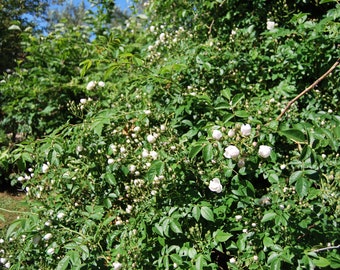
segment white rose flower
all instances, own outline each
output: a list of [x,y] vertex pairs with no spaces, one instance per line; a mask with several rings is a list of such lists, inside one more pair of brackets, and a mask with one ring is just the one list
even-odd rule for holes
[[267,30],[273,30],[275,27],[275,22],[273,21],[267,21]]
[[46,253],[49,255],[55,254],[53,253],[55,252],[54,248],[51,248],[47,249]]
[[147,158],[149,155],[149,153],[147,149],[143,149],[142,153],[142,157],[145,158]]
[[126,213],[130,214],[133,208],[131,205],[127,205],[126,212]]
[[51,239],[53,235],[50,233],[48,233],[42,238],[47,241],[47,240]]
[[154,32],[155,30],[155,26],[150,26],[150,32]]
[[5,267],[5,268],[9,269],[11,265],[10,262],[8,262],[4,265]]
[[231,137],[235,136],[235,130],[231,129],[228,131],[228,137],[230,137],[231,139]]
[[105,82],[101,81],[99,81],[98,84],[99,87],[105,87]]
[[159,37],[159,40],[162,42],[166,41],[165,40],[165,33],[161,33]]
[[95,81],[91,81],[87,84],[86,88],[88,91],[93,90],[95,88],[96,84],[96,82]]
[[230,258],[229,261],[231,264],[235,264],[236,263],[236,259],[234,258]]
[[87,100],[86,98],[82,98],[81,100],[80,98],[80,103],[83,104],[84,104],[88,101]]
[[264,145],[260,145],[258,153],[260,157],[261,156],[263,158],[268,158],[270,156],[272,148],[269,146]]
[[151,134],[147,136],[147,141],[150,143],[154,143],[156,140],[156,138],[152,135]]
[[240,131],[241,131],[241,135],[244,136],[249,136],[251,133],[251,126],[248,124],[242,124]]
[[220,179],[216,178],[214,178],[210,181],[209,185],[209,189],[214,192],[219,193],[222,191],[222,186],[220,182]]
[[57,215],[58,220],[59,219],[63,219],[61,218],[65,217],[66,214],[63,212],[59,212]]
[[114,159],[110,158],[108,160],[108,164],[110,165],[114,163]]
[[242,219],[242,216],[240,215],[236,215],[235,217],[236,221],[238,221]]
[[150,151],[149,156],[150,154],[150,157],[154,160],[156,160],[158,156],[158,153],[155,151]]
[[45,173],[47,172],[49,168],[48,164],[43,164],[42,167],[42,172]]
[[231,145],[226,148],[225,149],[224,156],[227,158],[235,158],[239,156],[240,152],[238,148],[235,146]]
[[112,265],[114,270],[118,270],[122,269],[122,264],[118,262],[114,262]]
[[0,262],[1,264],[5,264],[7,261],[7,259],[5,258],[0,258]]
[[212,136],[214,138],[212,139],[219,140],[221,139],[223,135],[221,131],[217,130],[213,130]]
[[136,170],[136,166],[134,165],[130,165],[129,167],[129,171],[132,173],[134,173]]
[[49,220],[45,222],[45,226],[49,226],[48,227],[52,225],[52,224],[51,220]]

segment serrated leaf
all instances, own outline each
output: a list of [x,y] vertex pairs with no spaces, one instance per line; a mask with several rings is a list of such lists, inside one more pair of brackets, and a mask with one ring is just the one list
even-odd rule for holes
[[304,134],[304,133],[297,129],[285,129],[287,130],[283,130],[279,131],[279,134],[286,137],[287,138],[297,143],[304,143],[306,142],[306,138]]
[[231,96],[231,94],[230,89],[226,88],[227,89],[223,89],[221,92],[221,95],[229,100],[230,100]]
[[203,255],[201,254],[199,254],[196,259],[195,265],[195,269],[198,270],[202,270],[205,264],[206,264],[206,260],[205,260]]
[[295,171],[297,172],[293,172],[289,178],[289,183],[290,185],[294,183],[299,179],[302,177],[303,177],[303,172],[301,171]]
[[182,258],[177,254],[171,254],[170,257],[172,261],[178,265],[181,265],[182,263]]
[[164,166],[165,166],[163,162],[159,160],[155,160],[151,165],[148,171],[147,176],[149,180],[153,180],[155,176],[158,176],[163,174],[164,170]]
[[245,118],[249,117],[249,113],[247,111],[241,110],[239,110],[235,112],[235,114],[236,116],[241,118]]
[[204,146],[203,143],[199,143],[201,144],[196,144],[191,147],[189,154],[189,158],[192,159],[202,150]]
[[201,209],[201,214],[203,218],[209,221],[214,221],[214,216],[213,212],[210,208],[206,206],[202,206]]
[[213,147],[211,143],[206,144],[203,148],[203,158],[205,162],[206,162],[210,161],[213,157]]
[[300,198],[307,196],[309,188],[310,185],[308,180],[305,178],[299,178],[296,183],[295,186],[296,191]]
[[327,259],[322,257],[318,257],[317,261],[316,259],[313,259],[313,262],[316,266],[321,267],[326,267],[330,265],[329,259],[328,261]]
[[197,205],[193,207],[192,212],[192,216],[196,219],[194,220],[199,221],[200,215],[200,209]]
[[234,107],[244,98],[244,94],[236,94],[232,99],[232,107]]
[[157,223],[156,223],[153,228],[153,231],[157,233],[158,235],[163,236],[163,230],[162,226],[161,226]]
[[105,198],[103,204],[105,207],[109,209],[112,208],[112,203],[110,199],[109,198]]
[[180,223],[177,221],[179,220],[173,219],[170,222],[170,228],[173,232],[178,233],[182,233],[182,231]]
[[60,260],[56,268],[56,270],[63,270],[67,269],[70,259],[71,258],[67,255],[61,260]]
[[218,230],[216,231],[215,240],[218,242],[226,242],[230,237],[231,239],[232,235],[231,233],[226,233],[220,230]]
[[261,224],[262,223],[272,220],[276,217],[277,214],[274,212],[267,212],[267,214],[266,212],[261,220]]
[[272,244],[274,244],[272,239],[270,237],[266,236],[263,238],[263,245],[266,247],[270,247],[274,245]]

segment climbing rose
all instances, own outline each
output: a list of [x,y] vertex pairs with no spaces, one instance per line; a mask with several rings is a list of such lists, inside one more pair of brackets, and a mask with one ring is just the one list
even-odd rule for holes
[[99,87],[105,87],[105,82],[101,81],[99,81],[98,84]]
[[231,145],[226,148],[225,149],[224,156],[227,158],[235,158],[239,156],[240,152],[238,148],[235,146]]
[[251,126],[248,124],[243,124],[241,127],[240,132],[241,130],[241,135],[244,136],[249,136],[251,133]]
[[269,157],[271,153],[271,149],[273,149],[269,146],[264,145],[260,145],[258,153],[260,157],[261,156],[263,158],[267,158]]
[[273,30],[275,27],[275,22],[273,21],[267,21],[267,30]]
[[86,88],[88,91],[89,89],[89,91],[94,89],[96,85],[96,82],[95,81],[91,81],[87,84]]
[[118,270],[122,269],[122,264],[118,262],[114,262],[113,264],[113,268],[114,270]]
[[221,131],[217,130],[213,130],[212,136],[214,138],[212,139],[219,140],[223,137],[221,136],[223,136]]
[[220,179],[216,178],[214,178],[210,181],[209,185],[209,189],[214,192],[219,193],[222,191],[222,186],[220,182]]

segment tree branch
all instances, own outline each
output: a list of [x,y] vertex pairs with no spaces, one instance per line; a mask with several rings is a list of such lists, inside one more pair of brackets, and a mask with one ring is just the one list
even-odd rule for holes
[[312,251],[316,253],[318,252],[325,251],[333,249],[337,249],[340,248],[340,245],[336,245],[338,246],[331,246],[327,247],[314,250]]
[[312,84],[303,91],[293,99],[290,101],[289,101],[287,105],[281,113],[277,118],[276,120],[279,121],[286,112],[295,101],[312,89],[321,81],[331,73],[340,63],[340,58],[337,59],[337,60],[329,70],[320,77]]

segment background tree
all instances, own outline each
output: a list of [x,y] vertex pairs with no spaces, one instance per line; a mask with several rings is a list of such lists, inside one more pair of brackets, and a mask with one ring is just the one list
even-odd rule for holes
[[9,30],[10,25],[17,25],[20,29],[24,29],[27,27],[34,27],[37,31],[37,25],[34,21],[34,19],[42,16],[46,11],[49,4],[49,0],[38,1],[28,0],[24,1],[14,0],[6,0],[0,2],[0,74],[7,70],[12,69],[16,65],[15,60],[23,56],[22,49],[20,45],[21,39],[20,34],[20,30]]

